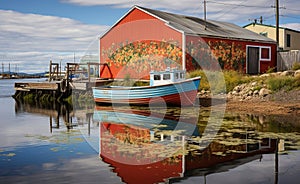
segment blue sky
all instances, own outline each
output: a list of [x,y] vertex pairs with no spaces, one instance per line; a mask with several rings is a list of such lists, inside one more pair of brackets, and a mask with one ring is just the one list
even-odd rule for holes
[[[49,60],[63,63],[73,61],[75,56],[75,60],[78,62],[83,55],[97,54],[98,44],[97,38],[125,14],[133,5],[138,5],[149,8],[199,17],[203,18],[203,0],[184,0],[180,1],[168,0],[149,0],[145,1],[131,0],[35,0],[0,0],[0,62],[6,66],[11,62],[12,68],[16,68],[21,72],[39,72],[48,70]],[[275,25],[275,9],[271,7],[274,6],[275,0],[213,0],[211,1],[207,0],[207,19],[217,20],[234,23],[240,26],[243,26],[249,23],[255,18],[262,16],[265,24]],[[300,0],[280,0],[280,25],[300,31]]]
[[68,18],[80,21],[87,24],[110,25],[115,22],[123,15],[128,11],[128,8],[114,8],[105,5],[101,6],[82,6],[78,4],[73,4],[62,1],[56,0],[21,0],[23,1],[17,0],[0,0],[0,9],[5,10],[12,10],[23,13],[32,13],[36,14],[45,15],[55,16]]

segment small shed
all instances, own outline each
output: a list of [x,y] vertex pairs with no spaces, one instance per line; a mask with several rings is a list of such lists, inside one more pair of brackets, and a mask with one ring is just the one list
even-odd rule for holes
[[[212,20],[205,21],[199,18],[195,17],[176,14],[151,9],[138,6],[134,6],[122,17],[106,32],[100,38],[100,62],[108,64],[112,73],[114,78],[130,78],[149,79],[149,75],[150,71],[154,71],[163,70],[169,67],[171,68],[178,67],[188,72],[199,68],[213,70],[220,68],[226,70],[235,70],[244,73],[253,74],[264,73],[270,68],[276,68],[276,58],[277,46],[275,41],[231,23]],[[105,68],[101,68],[100,73],[101,77],[107,77],[111,74]]]

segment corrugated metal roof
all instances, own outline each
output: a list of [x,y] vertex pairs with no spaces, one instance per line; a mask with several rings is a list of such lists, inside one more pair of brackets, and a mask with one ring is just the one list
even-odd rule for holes
[[[135,7],[155,16],[163,20],[170,26],[178,30],[182,31],[186,34],[205,36],[215,37],[219,37],[229,39],[239,39],[253,41],[269,42],[276,43],[275,41],[271,39],[251,31],[231,23],[224,22],[212,20],[207,20],[206,22],[202,19],[195,17],[176,14],[146,8],[138,6]],[[206,28],[204,27],[206,23]]]

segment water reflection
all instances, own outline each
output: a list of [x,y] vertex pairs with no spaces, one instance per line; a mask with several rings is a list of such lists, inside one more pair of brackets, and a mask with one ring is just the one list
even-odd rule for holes
[[[79,111],[75,117],[75,111],[73,110],[73,106],[67,103],[49,103],[31,102],[27,102],[15,100],[15,113],[17,116],[22,114],[25,113],[35,114],[49,117],[49,122],[50,130],[51,134],[55,129],[59,129],[63,127],[67,127],[67,131],[69,131],[80,125],[88,124],[91,119],[93,115],[93,113],[84,112],[82,115]],[[62,125],[63,122],[63,126]]]
[[[272,174],[272,178],[268,183],[277,183],[281,181],[288,181],[283,175],[283,168],[292,167],[284,164],[287,156],[294,150],[300,150],[300,127],[297,123],[284,121],[279,117],[247,115],[226,114],[222,124],[215,137],[207,137],[203,136],[209,123],[210,109],[201,109],[199,113],[194,113],[192,108],[179,109],[175,108],[162,109],[158,108],[134,107],[122,107],[98,106],[90,108],[74,108],[66,104],[58,104],[42,105],[37,103],[31,104],[20,102],[15,102],[15,112],[17,116],[23,113],[29,113],[49,117],[49,133],[66,127],[67,131],[79,130],[89,144],[99,152],[102,167],[109,169],[119,177],[124,183],[142,183],[179,182],[183,183],[192,179],[201,177],[206,182],[219,174],[230,173],[234,170],[250,164],[266,163],[270,165],[268,172]],[[292,174],[298,170],[299,161],[295,161]],[[244,172],[240,177],[247,178],[248,173]],[[260,168],[257,172],[264,172],[264,168]],[[258,182],[260,178],[250,180]]]
[[[100,156],[104,162],[108,163],[113,167],[113,171],[127,183],[156,183],[168,181],[178,181],[178,178],[183,178],[196,175],[200,175],[205,176],[214,173],[223,172],[231,168],[234,168],[257,159],[261,160],[264,154],[275,153],[280,142],[280,152],[284,149],[282,146],[283,140],[261,135],[251,125],[245,126],[238,126],[239,122],[235,122],[225,123],[220,131],[208,147],[202,147],[204,141],[208,141],[201,138],[202,134],[207,122],[203,121],[203,116],[199,122],[180,122],[173,118],[169,119],[160,114],[151,113],[144,111],[117,109],[111,109],[100,107],[95,108],[94,119],[99,119],[100,123]],[[187,134],[186,130],[192,130],[193,134]],[[179,129],[175,127],[179,124],[184,125]]]

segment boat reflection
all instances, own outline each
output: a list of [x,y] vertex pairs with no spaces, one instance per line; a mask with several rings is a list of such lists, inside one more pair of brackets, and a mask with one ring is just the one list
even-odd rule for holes
[[94,116],[94,120],[99,120],[100,142],[100,156],[103,161],[111,165],[113,171],[126,183],[155,183],[175,181],[190,176],[199,175],[204,176],[213,173],[221,172],[230,168],[233,168],[251,161],[255,159],[261,159],[263,154],[268,153],[274,153],[277,146],[277,139],[273,139],[266,137],[257,136],[254,130],[241,128],[239,131],[233,131],[221,129],[217,136],[211,142],[208,146],[203,146],[206,140],[202,140],[203,126],[198,123],[189,121],[185,122],[175,118],[167,117],[158,113],[152,113],[140,110],[111,109],[106,107],[95,107]]

